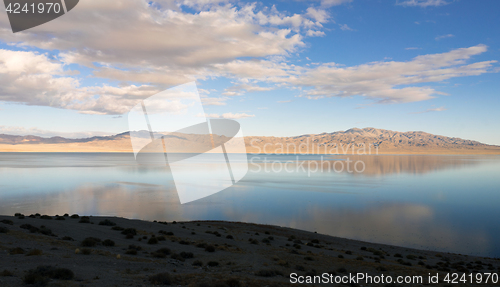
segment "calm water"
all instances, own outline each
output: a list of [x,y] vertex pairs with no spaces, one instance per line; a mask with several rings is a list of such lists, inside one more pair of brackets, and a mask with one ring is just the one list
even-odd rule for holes
[[[131,154],[88,154],[0,153],[0,214],[12,215],[16,212],[51,214],[75,213],[91,215],[109,215],[150,220],[226,220],[263,223],[290,227],[359,240],[466,254],[500,257],[500,156],[336,156],[324,157],[313,155],[299,157],[283,155],[252,155],[248,174],[237,184],[215,195],[180,206],[169,169],[162,166],[138,166]],[[347,161],[351,161],[352,173],[346,170]],[[352,165],[358,161],[364,162],[357,164],[357,173]],[[193,182],[198,177],[194,173]]]

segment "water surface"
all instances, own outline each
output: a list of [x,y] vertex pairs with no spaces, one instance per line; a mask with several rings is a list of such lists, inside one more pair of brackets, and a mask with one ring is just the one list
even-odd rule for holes
[[[233,186],[214,195],[183,205],[179,203],[172,176],[168,168],[160,165],[142,166],[136,163],[132,154],[74,153],[0,153],[0,214],[31,213],[54,214],[75,213],[93,215],[109,215],[150,220],[224,220],[262,223],[297,228],[337,236],[366,241],[465,254],[500,257],[500,247],[497,243],[500,236],[500,156],[423,156],[419,155],[333,156],[249,155],[249,173]],[[351,173],[346,168],[347,162],[351,162]],[[358,172],[352,165],[360,161],[357,165]],[[198,178],[193,173],[193,183]]]

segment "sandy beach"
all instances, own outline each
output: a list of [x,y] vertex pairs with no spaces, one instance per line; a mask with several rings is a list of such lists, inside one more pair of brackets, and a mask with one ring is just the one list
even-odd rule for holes
[[[282,227],[236,222],[209,221],[173,222],[153,222],[113,217],[80,216],[67,214],[58,216],[18,214],[15,216],[0,216],[0,286],[25,286],[29,283],[41,286],[145,286],[163,285],[184,286],[292,286],[290,277],[308,279],[328,273],[331,278],[354,275],[361,273],[372,276],[422,276],[423,283],[384,284],[348,283],[337,286],[457,286],[443,281],[447,273],[500,273],[500,259],[487,258],[414,249],[363,242]],[[439,284],[427,282],[429,274],[439,276]],[[460,286],[477,286],[461,282]],[[500,286],[490,283],[478,286]]]

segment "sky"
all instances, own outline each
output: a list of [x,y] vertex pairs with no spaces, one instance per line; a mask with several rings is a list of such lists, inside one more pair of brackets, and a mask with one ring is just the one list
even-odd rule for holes
[[66,15],[45,24],[22,32],[12,33],[5,9],[0,12],[0,133],[23,135],[83,137],[121,133],[128,130],[127,112],[142,100],[171,87],[195,81],[202,99],[204,111],[208,117],[237,119],[245,135],[266,136],[294,136],[369,127],[399,131],[420,131],[500,145],[500,63],[500,17],[500,1],[432,0],[365,0],[265,1],[255,2],[212,0],[163,0],[153,1],[131,0],[83,0]]

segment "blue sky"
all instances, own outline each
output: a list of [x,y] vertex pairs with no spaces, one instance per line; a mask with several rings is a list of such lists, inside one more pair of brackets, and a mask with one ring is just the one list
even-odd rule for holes
[[402,131],[418,130],[500,145],[499,85],[500,34],[499,1],[412,0],[408,1],[369,1],[351,0],[242,2],[222,1],[158,1],[120,0],[121,8],[96,0],[87,0],[63,17],[33,29],[13,34],[4,10],[0,15],[0,133],[14,134],[59,135],[73,137],[119,133],[127,130],[126,112],[139,101],[167,88],[195,80],[200,90],[206,115],[238,119],[245,135],[289,136],[370,127]]

